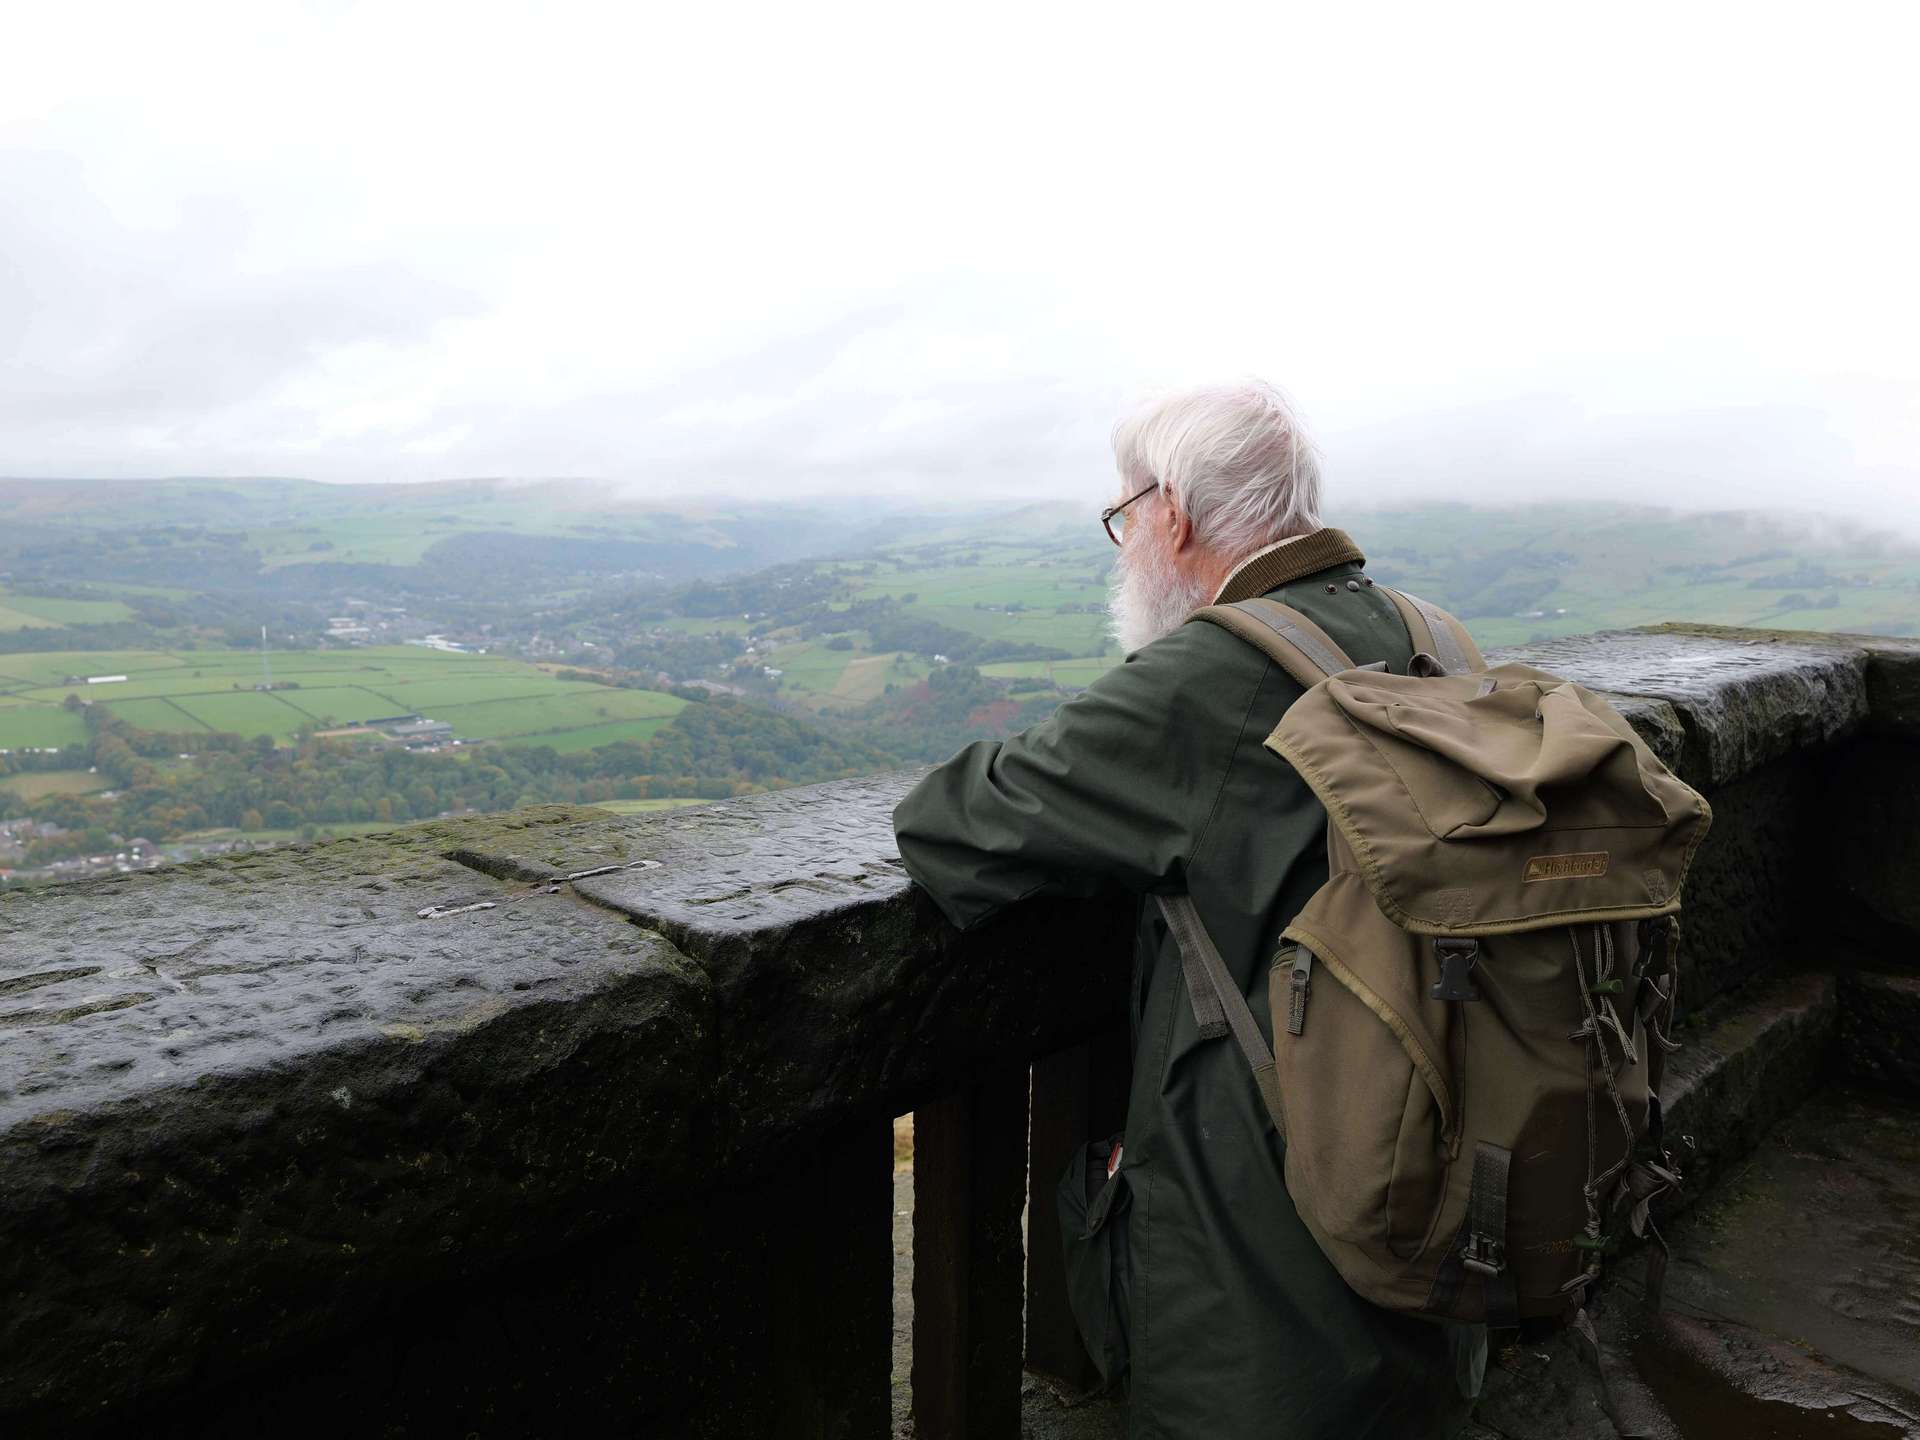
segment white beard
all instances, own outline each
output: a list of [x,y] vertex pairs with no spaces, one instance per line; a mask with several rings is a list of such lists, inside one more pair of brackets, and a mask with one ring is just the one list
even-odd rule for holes
[[1194,611],[1210,603],[1213,594],[1202,585],[1177,573],[1163,545],[1145,544],[1149,530],[1123,549],[1114,569],[1109,595],[1110,634],[1128,655],[1177,629]]

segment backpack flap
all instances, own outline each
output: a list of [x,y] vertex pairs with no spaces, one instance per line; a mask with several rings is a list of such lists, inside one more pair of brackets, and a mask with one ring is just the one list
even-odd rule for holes
[[1329,678],[1293,705],[1265,743],[1299,772],[1323,803],[1382,911],[1402,928],[1421,934],[1491,935],[1578,922],[1640,919],[1675,912],[1686,870],[1712,819],[1705,800],[1671,773],[1613,708],[1586,688],[1524,665],[1510,664],[1479,673],[1424,677],[1352,671]]

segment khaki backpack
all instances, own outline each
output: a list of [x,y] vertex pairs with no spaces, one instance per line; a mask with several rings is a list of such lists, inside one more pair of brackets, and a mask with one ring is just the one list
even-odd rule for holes
[[[1579,685],[1517,663],[1488,668],[1462,626],[1435,606],[1390,591],[1418,652],[1406,676],[1355,665],[1307,616],[1264,598],[1197,612],[1260,648],[1307,689],[1264,743],[1310,786],[1328,812],[1329,879],[1285,930],[1271,970],[1272,1052],[1187,898],[1162,898],[1203,1035],[1234,1034],[1285,1143],[1285,1182],[1301,1218],[1346,1282],[1372,1303],[1432,1319],[1510,1325],[1525,1317],[1578,1318],[1619,1212],[1637,1236],[1649,1233],[1648,1201],[1679,1178],[1662,1144],[1658,1094],[1675,1000],[1681,882],[1712,817],[1704,799],[1670,772],[1611,705]],[[1634,1146],[1650,1135],[1659,1158],[1636,1162]]]

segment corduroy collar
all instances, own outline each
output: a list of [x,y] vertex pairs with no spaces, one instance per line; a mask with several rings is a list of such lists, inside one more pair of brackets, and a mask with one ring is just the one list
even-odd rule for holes
[[1276,587],[1344,562],[1365,563],[1365,556],[1344,531],[1336,528],[1323,528],[1304,535],[1289,538],[1259,550],[1235,567],[1221,586],[1212,603],[1220,606],[1263,595]]

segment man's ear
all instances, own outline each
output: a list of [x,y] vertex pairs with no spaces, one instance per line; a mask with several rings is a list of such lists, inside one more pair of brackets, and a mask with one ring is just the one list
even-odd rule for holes
[[1165,499],[1170,553],[1178,554],[1196,543],[1192,524],[1188,516],[1177,505],[1170,494]]

